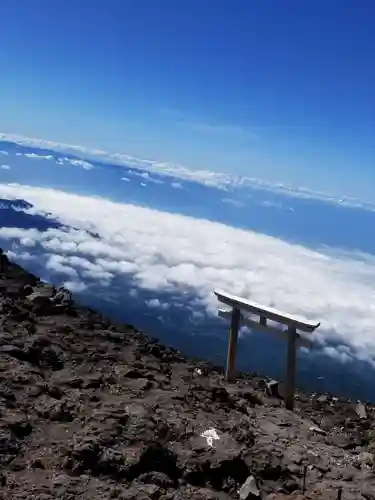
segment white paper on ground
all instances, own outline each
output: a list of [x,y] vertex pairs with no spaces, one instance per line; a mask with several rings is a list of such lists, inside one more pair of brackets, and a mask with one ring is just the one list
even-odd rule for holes
[[212,447],[214,443],[214,440],[219,440],[220,438],[217,433],[216,429],[212,428],[210,428],[202,433],[201,436],[202,437],[206,439],[208,446],[210,446]]

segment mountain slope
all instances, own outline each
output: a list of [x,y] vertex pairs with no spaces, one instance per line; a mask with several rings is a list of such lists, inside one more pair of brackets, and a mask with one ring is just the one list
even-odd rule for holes
[[[129,326],[115,325],[95,312],[77,305],[66,289],[56,290],[14,264],[8,263],[7,281],[1,283],[0,410],[0,499],[56,499],[176,499],[285,498],[336,499],[341,487],[343,500],[375,498],[371,430],[374,424],[374,409],[326,395],[297,394],[296,411],[292,413],[285,410],[281,400],[268,394],[266,381],[253,375],[241,375],[235,384],[225,384],[221,370],[203,362],[185,359],[181,354],[157,343]],[[250,487],[239,490],[249,477]]]

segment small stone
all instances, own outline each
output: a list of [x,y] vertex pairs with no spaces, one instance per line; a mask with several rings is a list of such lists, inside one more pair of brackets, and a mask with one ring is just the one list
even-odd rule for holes
[[357,475],[357,471],[354,467],[348,466],[346,467],[345,467],[340,471],[341,473],[342,479],[343,481],[352,482],[356,475]]
[[271,380],[271,381],[267,383],[267,391],[269,395],[269,396],[273,397],[280,398],[279,387],[279,383],[275,380]]
[[83,387],[86,388],[98,388],[102,385],[103,381],[103,376],[100,374],[93,374],[89,376],[88,376],[83,379]]
[[69,376],[67,377],[56,381],[56,383],[60,383],[62,385],[66,385],[74,389],[81,388],[83,384],[83,378],[81,377],[76,376],[72,375],[74,376]]
[[26,469],[27,464],[21,459],[17,459],[19,460],[14,460],[14,461],[10,463],[10,469],[14,472],[18,472],[23,470]]
[[60,400],[64,394],[63,390],[60,388],[54,385],[49,385],[48,387],[47,385],[46,391],[48,395],[55,399]]
[[251,500],[255,499],[260,498],[260,492],[257,486],[255,478],[253,476],[249,476],[246,480],[241,487],[238,492],[239,495],[241,500]]
[[64,288],[60,288],[58,292],[51,298],[51,302],[53,303],[68,304],[70,303],[72,299],[71,294],[68,290]]
[[8,419],[8,426],[12,433],[18,438],[22,439],[28,436],[32,431],[32,426],[28,419],[26,417],[22,416],[15,416]]
[[31,294],[27,296],[27,300],[33,304],[44,305],[47,303],[50,303],[50,294],[48,291],[44,292],[38,291],[36,291],[31,293]]
[[367,448],[367,450],[371,453],[375,453],[375,439],[373,439],[368,443]]
[[45,469],[45,466],[41,458],[36,458],[30,465],[30,467],[34,469]]
[[284,488],[286,492],[291,493],[299,489],[299,484],[295,481],[296,480],[290,479],[284,482]]
[[108,331],[107,336],[107,338],[113,342],[118,344],[120,343],[124,343],[124,334],[120,332],[118,332]]
[[254,407],[258,405],[262,405],[265,403],[264,402],[261,396],[258,394],[254,392],[250,391],[248,391],[240,393],[240,396],[244,399]]
[[123,375],[124,377],[132,379],[144,378],[144,374],[140,371],[133,369],[130,368],[130,369],[124,372]]
[[287,470],[292,474],[296,476],[302,476],[303,474],[303,468],[295,463],[291,463],[287,465]]
[[173,487],[174,486],[174,482],[165,474],[160,472],[150,472],[142,474],[138,477],[138,481],[139,481],[146,484],[153,484],[159,486],[163,488]]
[[59,486],[63,485],[67,482],[68,476],[64,474],[57,474],[53,476],[53,485],[55,486]]
[[309,429],[309,431],[315,433],[325,436],[327,435],[327,433],[326,431],[322,429],[317,426],[310,426]]
[[6,387],[0,389],[0,398],[5,400],[8,403],[13,403],[17,400],[13,391]]
[[49,411],[49,417],[52,421],[67,422],[71,422],[74,418],[72,412],[67,404],[63,403],[58,403],[54,405],[53,405]]
[[356,412],[360,419],[362,420],[367,419],[367,413],[365,405],[360,402],[358,402],[356,406]]
[[374,456],[372,453],[366,452],[361,452],[356,459],[356,461],[360,468],[362,468],[366,466],[371,467],[374,465]]
[[224,403],[228,401],[230,397],[228,392],[227,391],[224,387],[214,387],[211,392],[211,396],[213,401],[215,402],[219,402]]
[[15,358],[21,360],[25,358],[23,350],[16,346],[11,344],[5,344],[0,347],[0,351],[3,355],[7,355]]
[[23,288],[23,294],[26,296],[31,295],[33,293],[33,289],[31,285],[30,284],[26,284]]
[[346,450],[351,449],[353,449],[356,445],[352,438],[351,439],[349,435],[342,433],[335,433],[328,436],[327,441],[330,444],[338,448],[341,448]]
[[375,500],[375,489],[368,486],[364,486],[362,490],[361,489],[361,493],[365,500]]

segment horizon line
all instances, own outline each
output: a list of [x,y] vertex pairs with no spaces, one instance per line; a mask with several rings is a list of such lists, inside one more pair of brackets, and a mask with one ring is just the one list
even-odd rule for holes
[[112,152],[101,149],[95,149],[83,146],[21,135],[4,133],[0,132],[0,142],[8,142],[23,147],[28,147],[39,150],[47,150],[52,153],[61,153],[75,155],[81,159],[96,161],[105,165],[105,162],[121,167],[151,172],[157,174],[196,183],[226,191],[250,188],[271,192],[295,198],[313,199],[346,207],[363,209],[369,211],[375,211],[375,202],[360,199],[344,195],[340,196],[332,195],[327,192],[314,190],[300,186],[287,185],[281,182],[272,182],[252,177],[226,172],[218,172],[207,169],[194,169],[171,162],[142,158],[119,152]]

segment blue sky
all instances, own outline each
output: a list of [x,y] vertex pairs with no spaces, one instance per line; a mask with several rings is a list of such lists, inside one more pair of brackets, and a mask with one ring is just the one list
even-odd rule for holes
[[371,0],[111,0],[55,0],[14,0],[1,7],[0,54],[0,130],[122,152],[142,157],[181,163],[189,167],[225,171],[369,198],[375,177],[375,96],[374,35],[375,3]]

